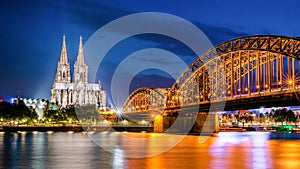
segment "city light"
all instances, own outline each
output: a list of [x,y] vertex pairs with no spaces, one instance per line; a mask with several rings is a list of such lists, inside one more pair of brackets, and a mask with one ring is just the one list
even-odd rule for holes
[[128,125],[128,121],[127,120],[123,120],[122,123],[124,125]]
[[11,102],[9,103],[14,104],[14,98],[11,98],[10,100]]
[[270,86],[267,84],[266,83],[264,87],[267,88]]
[[109,124],[107,120],[104,120],[103,123],[103,125],[107,126]]
[[144,120],[142,120],[141,123],[143,125],[145,125],[147,122]]
[[[17,1],[2,1],[0,13],[2,24],[1,29],[2,45],[0,45],[2,55],[1,68],[0,117],[1,161],[3,168],[161,168],[230,168],[234,169],[253,168],[300,168],[300,34],[299,9],[300,1],[259,1],[259,3],[243,1],[197,1],[146,1],[138,3],[133,1],[74,1],[68,3],[64,1]],[[75,39],[78,34],[84,34],[86,38]],[[57,43],[57,38],[62,35],[62,42]],[[66,39],[64,33],[71,38]],[[44,98],[36,99],[28,97]]]

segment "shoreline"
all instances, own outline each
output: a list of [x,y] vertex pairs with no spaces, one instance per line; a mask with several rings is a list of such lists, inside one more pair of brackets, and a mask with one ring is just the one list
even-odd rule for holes
[[[94,133],[101,132],[106,132],[104,131],[111,132],[122,132],[151,133],[155,133],[154,131],[154,127],[152,126],[139,126],[141,127],[135,126],[123,126],[125,127],[119,126],[2,126],[0,130],[2,132],[53,132],[96,132]],[[196,135],[211,136],[217,132],[209,133],[190,133],[172,132],[169,132],[164,134],[187,135]]]
[[45,132],[50,131],[63,132],[67,132],[71,131],[75,132],[92,131],[96,132],[111,131],[124,132],[122,131],[133,132],[149,132],[153,133],[154,128],[149,126],[143,126],[139,127],[135,126],[130,127],[128,126],[123,127],[119,126],[87,126],[89,127],[83,126],[1,126],[0,131],[5,132],[9,132],[28,131],[34,131]]
[[[154,127],[152,126],[89,126],[80,125],[76,126],[0,126],[0,132],[96,132],[94,133],[101,132],[131,132],[150,133],[154,133]],[[172,132],[164,133],[169,134],[175,134],[200,135],[213,135],[217,133],[228,132],[264,132],[279,133],[277,134],[283,133],[287,133],[285,132],[273,130],[263,131],[259,131],[248,128],[233,128],[225,129],[220,128],[219,132],[207,133],[190,133]],[[298,131],[292,131],[292,133],[295,133],[300,134],[300,132]]]

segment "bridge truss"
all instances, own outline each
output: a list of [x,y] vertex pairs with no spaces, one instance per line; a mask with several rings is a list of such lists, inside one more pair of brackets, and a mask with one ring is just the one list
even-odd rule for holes
[[[268,35],[260,35],[258,36],[250,36],[234,39],[220,44],[209,50],[197,58],[179,77],[170,89],[164,89],[164,92],[158,92],[152,88],[146,88],[138,89],[131,94],[123,106],[124,112],[129,112],[128,106],[136,108],[130,111],[147,111],[151,109],[150,105],[154,102],[156,106],[152,107],[162,106],[166,109],[179,106],[198,105],[216,102],[260,97],[294,92],[295,93],[300,92],[300,38],[292,37]],[[153,98],[153,91],[156,91],[159,97],[156,96]],[[150,102],[149,99],[153,99],[157,101]]]

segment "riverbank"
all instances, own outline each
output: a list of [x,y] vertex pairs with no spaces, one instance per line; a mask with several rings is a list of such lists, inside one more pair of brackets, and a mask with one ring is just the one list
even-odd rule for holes
[[75,132],[90,131],[98,132],[107,131],[116,131],[121,132],[125,131],[132,132],[143,132],[141,131],[148,132],[153,132],[153,127],[149,126],[124,126],[116,126],[112,127],[106,126],[90,126],[86,127],[78,126],[2,126],[0,129],[0,131],[8,132],[27,131],[37,131],[44,132],[48,131],[65,132],[71,131]]
[[[152,126],[82,126],[78,125],[76,126],[0,126],[0,131],[5,132],[31,131],[48,132],[46,131],[61,132],[70,132],[68,131],[77,132],[81,132],[85,131],[90,132],[90,131],[95,132],[101,132],[106,131],[115,132],[113,131],[120,132],[142,132],[153,133],[154,131],[154,127]],[[268,132],[276,132],[276,130],[257,130],[256,128],[250,127],[242,127],[240,128],[221,128],[220,127],[219,132],[263,132],[261,131]],[[201,133],[187,133],[190,135],[198,135]],[[294,131],[295,130],[291,130],[291,132],[298,133],[300,133],[298,130]],[[172,133],[175,134],[187,134],[185,133]],[[211,135],[211,133],[207,133],[207,135]],[[282,130],[278,130],[279,133]],[[204,134],[206,133],[202,133],[200,134]]]

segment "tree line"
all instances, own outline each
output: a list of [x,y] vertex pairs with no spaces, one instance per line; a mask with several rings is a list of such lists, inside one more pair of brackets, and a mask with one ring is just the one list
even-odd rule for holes
[[43,118],[39,118],[38,115],[33,107],[27,107],[23,101],[19,100],[17,104],[13,104],[4,101],[0,103],[0,116],[1,122],[10,122],[12,121],[17,122],[20,124],[25,124],[48,123],[70,123],[89,122],[93,120],[99,120],[99,113],[95,106],[91,105],[79,106],[69,106],[64,108],[52,109],[49,108],[49,104],[54,104],[48,102],[43,111]]
[[295,122],[299,121],[299,114],[295,114],[292,110],[289,110],[285,108],[280,108],[282,109],[273,109],[269,112],[262,113],[256,114],[252,113],[249,111],[239,111],[238,114],[224,114],[223,117],[228,117],[222,120],[224,122],[228,121],[228,119],[232,119],[234,118],[239,122],[245,123],[262,122],[269,122],[269,123],[273,122],[284,124],[284,122],[289,123],[297,123]]

